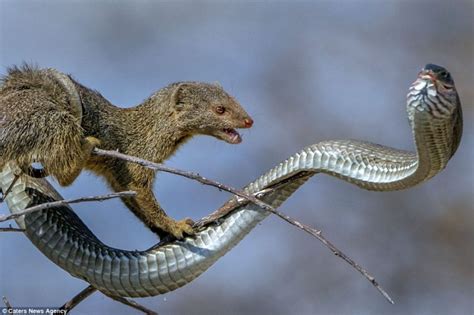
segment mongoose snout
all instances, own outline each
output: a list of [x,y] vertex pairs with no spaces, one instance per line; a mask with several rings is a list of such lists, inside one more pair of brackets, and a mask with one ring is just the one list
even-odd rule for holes
[[249,117],[250,118],[247,118],[244,120],[245,128],[249,128],[252,127],[253,123],[254,123],[253,119]]

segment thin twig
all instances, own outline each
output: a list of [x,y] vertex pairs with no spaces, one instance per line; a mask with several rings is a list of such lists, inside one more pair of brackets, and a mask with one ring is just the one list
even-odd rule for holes
[[158,313],[151,310],[139,304],[133,300],[124,298],[123,297],[113,296],[105,294],[107,296],[112,299],[121,303],[127,305],[144,313],[148,315],[158,315]]
[[10,225],[7,227],[0,227],[0,232],[24,232],[25,230],[26,229],[19,228],[15,228]]
[[262,208],[276,215],[285,221],[301,229],[319,240],[337,256],[341,258],[363,275],[392,305],[394,302],[388,294],[378,283],[373,276],[369,274],[366,270],[338,249],[323,236],[320,230],[314,229],[294,219],[289,216],[278,211],[271,206],[251,195],[247,194],[241,190],[234,188],[213,180],[211,180],[193,172],[185,171],[169,167],[162,164],[149,161],[136,157],[123,154],[117,151],[111,151],[94,148],[93,154],[101,156],[106,156],[118,158],[130,162],[135,163],[154,170],[161,171],[189,178],[197,181],[205,185],[212,186],[231,193],[240,197],[248,200]]
[[9,302],[6,296],[3,296],[2,299],[7,309],[7,313],[9,314],[13,314],[13,308]]
[[[321,230],[312,228],[308,226],[295,221],[294,224],[304,231],[315,237],[328,248],[337,256],[344,260],[362,274],[392,305],[394,302],[388,294],[378,283],[373,276],[368,273],[365,269],[340,250],[333,244],[329,240],[324,237]],[[228,202],[210,216],[202,219],[198,223],[200,227],[215,220],[217,215],[221,214],[225,215],[250,202],[246,200],[238,200],[236,201]],[[253,194],[253,196],[259,197],[263,197],[268,194],[273,192],[277,187],[269,188]]]
[[98,196],[75,198],[77,199],[62,200],[40,204],[12,214],[8,215],[0,215],[0,222],[2,222],[13,219],[17,218],[23,215],[29,214],[33,212],[65,205],[73,203],[87,202],[96,201],[101,201],[119,197],[132,197],[137,194],[133,191],[125,191],[103,195]]
[[368,280],[369,280],[374,287],[392,304],[394,304],[393,300],[388,294],[379,284],[372,275],[371,275],[361,266],[340,250],[322,235],[322,231],[311,228],[301,223],[301,229],[317,238],[319,240],[327,247],[337,256],[341,258],[353,267],[358,271]]
[[[98,290],[91,285],[88,286],[59,308],[59,310],[63,310],[66,311],[66,314],[70,312],[76,306],[95,292]],[[158,315],[156,312],[152,311],[132,300],[121,297],[114,296],[108,295],[102,292],[106,296],[116,301],[141,311],[146,314],[153,315]]]
[[90,285],[81,291],[75,296],[70,300],[60,307],[59,310],[64,310],[66,314],[70,312],[72,309],[89,296],[97,290],[91,285]]

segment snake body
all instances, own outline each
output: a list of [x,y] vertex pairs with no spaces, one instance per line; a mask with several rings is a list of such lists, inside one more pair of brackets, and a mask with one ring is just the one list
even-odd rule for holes
[[[223,255],[230,250],[261,221],[270,214],[254,204],[243,204],[219,220],[203,226],[194,236],[153,247],[145,251],[130,251],[113,248],[102,243],[67,205],[32,213],[18,218],[17,223],[36,247],[51,260],[72,275],[85,280],[104,293],[112,296],[137,297],[153,296],[174,290],[188,283],[200,275]],[[450,75],[444,68],[430,64],[425,67],[411,86],[407,98],[407,110],[415,141],[416,152],[404,151],[366,142],[351,140],[326,141],[306,147],[279,164],[243,189],[248,194],[255,194],[269,187],[274,188],[268,193],[260,196],[263,201],[276,208],[315,173],[327,173],[366,189],[384,191],[407,188],[427,180],[443,169],[458,147],[462,130],[462,117],[459,99]],[[0,187],[4,192],[12,185],[11,191],[6,198],[10,211],[14,213],[34,205],[62,198],[46,180],[22,175],[13,183],[15,175],[19,170],[15,163],[11,162],[5,166],[0,174]]]

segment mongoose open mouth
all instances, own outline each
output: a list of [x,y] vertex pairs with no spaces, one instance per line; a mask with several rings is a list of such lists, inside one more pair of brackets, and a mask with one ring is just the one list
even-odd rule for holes
[[233,144],[237,144],[241,142],[242,140],[242,139],[239,133],[234,129],[228,128],[224,128],[226,129],[223,129],[225,136],[223,140],[227,141],[229,143]]
[[210,130],[207,134],[231,144],[238,144],[242,142],[242,138],[240,134],[233,128],[225,128],[221,129],[216,129]]
[[231,144],[239,144],[242,140],[242,139],[240,135],[235,129],[231,128],[223,128],[225,129],[221,129],[215,130],[210,134],[217,138]]
[[[219,139],[231,144],[238,144],[242,142],[242,138],[240,134],[233,128],[224,128],[220,129],[212,129],[209,134]],[[247,118],[240,124],[231,124],[237,128],[245,128],[245,129],[249,128],[253,125],[253,121],[251,118]]]

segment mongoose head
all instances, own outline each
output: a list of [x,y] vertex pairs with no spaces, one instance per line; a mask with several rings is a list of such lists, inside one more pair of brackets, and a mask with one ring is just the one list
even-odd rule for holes
[[177,122],[182,132],[189,136],[193,136],[198,134],[209,135],[232,144],[239,144],[242,140],[240,134],[235,130],[239,128],[250,128],[253,124],[253,120],[233,97],[224,91],[222,87],[217,84],[213,84],[197,82],[182,82],[171,85],[174,87],[171,97],[171,101],[176,111]]

